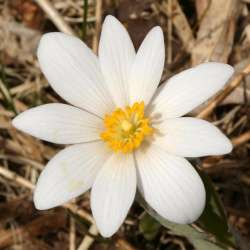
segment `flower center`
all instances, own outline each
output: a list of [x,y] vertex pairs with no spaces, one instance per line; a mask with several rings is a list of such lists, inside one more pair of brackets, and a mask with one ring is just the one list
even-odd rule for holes
[[128,106],[124,109],[118,108],[109,115],[105,115],[104,121],[104,125],[105,129],[100,135],[101,139],[107,143],[115,152],[119,152],[128,153],[139,147],[146,136],[153,134],[153,129],[149,123],[149,119],[144,117],[144,102],[139,103],[135,102],[132,106]]

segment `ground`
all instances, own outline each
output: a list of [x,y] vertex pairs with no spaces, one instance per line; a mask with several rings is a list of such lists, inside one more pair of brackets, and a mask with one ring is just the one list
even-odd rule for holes
[[90,211],[88,193],[68,205],[48,211],[36,211],[32,201],[32,191],[41,170],[46,163],[61,147],[35,139],[14,129],[10,121],[19,113],[27,109],[44,103],[63,102],[49,86],[39,67],[36,56],[37,44],[42,34],[52,31],[62,31],[80,36],[96,53],[102,21],[107,14],[115,15],[127,28],[137,49],[149,28],[157,25],[161,26],[164,32],[166,48],[166,61],[161,83],[174,74],[184,69],[208,60],[224,62],[234,66],[236,73],[225,89],[217,96],[192,112],[191,116],[197,116],[210,121],[217,125],[233,142],[235,148],[231,154],[219,157],[206,157],[193,162],[199,170],[209,176],[222,201],[230,229],[236,240],[238,249],[250,249],[250,126],[249,118],[250,110],[250,41],[250,2],[246,0],[178,0],[135,0],[122,0],[118,1],[104,0],[66,0],[36,0],[0,0],[0,150],[0,249],[48,250],[67,249],[117,250],[152,249],[195,249],[186,237],[177,236],[148,217],[143,208],[135,202],[125,222],[117,234],[109,239],[104,239],[96,233]]

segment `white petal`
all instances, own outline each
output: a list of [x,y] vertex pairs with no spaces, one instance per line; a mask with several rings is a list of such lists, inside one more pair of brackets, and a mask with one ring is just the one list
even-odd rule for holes
[[233,68],[229,65],[221,63],[210,62],[201,64],[193,68],[188,69],[174,76],[167,81],[163,86],[159,88],[151,104],[149,110],[151,113],[153,108],[153,116],[158,117],[158,119],[163,120],[167,118],[172,118],[179,117],[187,113],[196,107],[204,102],[222,88],[234,72]]
[[164,40],[163,33],[160,27],[154,27],[146,36],[137,53],[133,66],[131,70],[129,82],[130,98],[130,106],[135,102],[144,101],[145,105],[149,102],[155,91],[160,81],[163,70],[165,57],[165,53]]
[[103,78],[97,57],[92,52],[80,39],[72,36],[57,32],[54,32],[43,35],[39,45],[37,54],[41,68],[53,89],[63,98],[68,102],[74,105],[82,108],[101,116],[113,110],[114,108],[112,101],[108,92],[103,83]]
[[130,208],[135,196],[136,188],[136,173],[132,154],[118,154],[116,153],[110,158],[106,161],[103,167],[100,171],[93,185],[91,193],[91,206],[92,212],[98,228],[103,237],[109,237],[115,233],[118,229],[124,220]]
[[34,197],[34,201],[36,208],[41,210],[45,209],[49,209],[62,204],[78,196],[88,190],[92,185],[99,171],[110,155],[105,149],[103,142],[91,142],[93,143],[80,144],[71,146],[61,151],[52,158],[42,172],[38,180],[35,190]]
[[139,188],[148,204],[162,216],[168,220],[177,223],[184,224],[191,223],[200,217],[205,205],[205,188],[198,174],[189,162],[183,158],[169,154],[158,146],[151,145],[147,148],[136,151],[136,160],[138,172],[138,176]]
[[135,50],[132,43],[128,33],[124,27],[117,19],[112,16],[107,16],[104,21],[100,40],[99,47],[99,56],[102,72],[105,78],[105,83],[114,99],[117,106],[122,107],[126,106],[128,103],[128,79],[130,70],[135,57]]
[[11,123],[18,129],[24,132],[43,140],[55,143],[64,144],[70,144],[79,143],[96,140],[100,139],[100,132],[102,131],[103,121],[98,117],[85,111],[69,105],[63,104],[46,104],[38,107],[32,108],[18,115]]
[[157,126],[157,130],[159,131],[159,134],[156,138],[155,144],[162,146],[167,152],[171,153],[185,157],[197,157],[211,155],[220,155],[230,153],[232,149],[232,145],[229,139],[217,128],[213,124],[203,120],[194,118],[186,117],[178,118],[168,119]]

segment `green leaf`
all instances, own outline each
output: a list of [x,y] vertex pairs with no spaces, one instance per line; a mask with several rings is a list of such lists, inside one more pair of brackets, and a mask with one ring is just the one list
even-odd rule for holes
[[201,233],[197,231],[192,227],[189,225],[184,225],[173,223],[160,216],[159,214],[150,207],[142,197],[142,196],[138,194],[137,196],[137,200],[140,204],[145,210],[148,214],[158,221],[160,224],[169,229],[175,234],[180,236],[184,236],[188,238],[199,238],[203,239],[204,237]]
[[200,173],[202,179],[204,183],[206,190],[207,197],[207,201],[205,209],[198,222],[201,227],[206,231],[211,233],[216,236],[217,240],[224,243],[229,246],[234,246],[235,244],[233,237],[229,231],[226,217],[225,215],[223,206],[217,193],[214,188],[213,184],[208,176],[202,173]]
[[161,224],[152,217],[145,213],[142,218],[139,224],[139,229],[141,233],[142,233],[145,238],[145,239],[149,240],[149,241],[154,239],[158,233],[161,226]]
[[199,232],[190,225],[188,225],[176,224],[169,221],[162,217],[148,205],[142,197],[142,196],[138,194],[137,197],[138,201],[148,214],[158,221],[160,224],[169,229],[173,233],[176,235],[180,236],[185,237],[197,248],[195,249],[204,250],[208,249],[213,250],[226,250],[227,248],[225,245],[217,243],[213,237],[205,232],[203,233]]
[[200,239],[192,239],[190,240],[195,247],[196,249],[201,250],[223,250],[228,249],[223,247],[222,247],[206,240]]

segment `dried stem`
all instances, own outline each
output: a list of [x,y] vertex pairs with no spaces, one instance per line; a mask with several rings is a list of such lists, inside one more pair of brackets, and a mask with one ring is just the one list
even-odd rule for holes
[[70,35],[76,35],[72,28],[70,27],[58,12],[48,0],[36,0],[36,1],[38,4],[48,16],[50,19],[60,31]]
[[[94,238],[88,235],[86,235],[82,241],[80,245],[77,250],[88,250],[94,241]],[[98,230],[96,226],[94,225],[96,224],[92,224],[90,228],[89,229],[89,233],[92,235],[96,235],[98,234]]]
[[246,75],[250,74],[250,64],[248,64],[243,70],[232,79],[230,83],[226,86],[222,92],[217,95],[211,100],[208,103],[206,107],[202,110],[200,112],[197,117],[197,118],[206,119],[221,102],[234,90],[238,87]]
[[233,138],[232,137],[232,142],[234,146],[234,147],[239,146],[249,141],[250,141],[250,130],[246,132],[237,137]]
[[[5,168],[2,166],[0,166],[0,175],[22,186],[31,190],[33,190],[35,186],[35,185],[31,183],[31,182],[20,176],[10,170]],[[93,224],[94,222],[94,221],[90,214],[83,210],[84,209],[79,209],[77,205],[70,203],[66,203],[68,204],[64,204],[63,207],[68,209],[74,214]]]
[[71,215],[70,220],[69,235],[69,250],[75,250],[76,248],[75,241],[76,243],[76,233],[75,220]]
[[95,32],[93,37],[92,46],[93,51],[97,54],[98,48],[98,43],[101,30],[102,14],[102,0],[98,0],[96,3],[95,10]]
[[172,60],[172,0],[168,0],[168,22],[167,20],[168,28],[168,35],[167,39],[168,37],[167,44],[167,63],[170,64],[171,64]]

